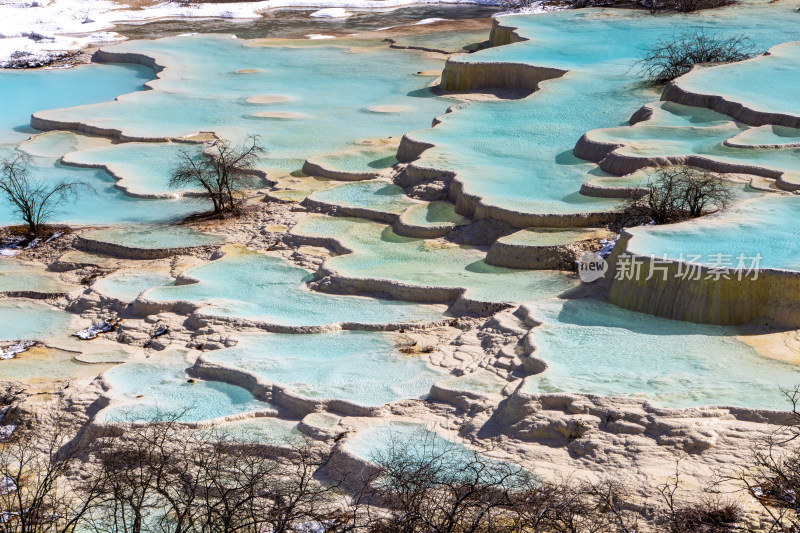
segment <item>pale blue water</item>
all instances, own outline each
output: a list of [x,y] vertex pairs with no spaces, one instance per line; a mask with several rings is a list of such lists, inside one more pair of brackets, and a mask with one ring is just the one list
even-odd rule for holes
[[105,296],[117,299],[124,302],[131,302],[137,298],[142,292],[150,288],[166,285],[172,282],[172,277],[166,273],[143,270],[121,270],[97,280],[92,286],[93,290]]
[[751,259],[760,254],[759,268],[773,268],[800,271],[800,251],[797,246],[797,237],[800,232],[800,197],[768,195],[742,203],[719,214],[692,221],[672,225],[643,227],[632,229],[634,235],[627,248],[634,253],[662,257],[665,253],[668,258],[675,259],[699,256],[695,261],[703,263],[715,262],[714,255],[723,254],[729,257],[733,268],[737,263],[736,257],[742,254],[746,259],[744,269],[750,268]]
[[279,258],[257,253],[243,252],[227,256],[190,270],[186,274],[200,283],[155,288],[144,292],[143,298],[155,301],[171,301],[182,300],[205,304],[200,312],[209,315],[246,318],[285,326],[316,326],[342,322],[352,322],[373,324],[435,321],[443,318],[443,306],[426,305],[354,296],[329,295],[308,290],[304,285],[314,277],[303,269],[294,266]]
[[190,192],[198,192],[198,188],[179,187],[175,188],[169,185],[171,173],[181,160],[180,152],[184,151],[194,158],[199,158],[203,145],[162,143],[125,143],[75,152],[67,155],[67,162],[88,165],[103,165],[119,178],[118,186],[131,194],[164,197],[173,196],[179,193]]
[[470,220],[456,213],[454,203],[443,201],[433,201],[417,204],[407,209],[404,213],[402,218],[407,223],[420,226],[457,225],[469,224]]
[[7,70],[0,70],[0,95],[2,95],[2,113],[0,113],[0,143],[12,143],[22,141],[36,131],[29,127],[30,116],[33,112],[43,109],[82,105],[113,100],[116,96],[141,89],[143,83],[153,78],[152,69],[137,65],[102,65],[90,64],[67,69],[19,71]]
[[[352,52],[345,48],[321,45],[300,41],[297,47],[253,47],[229,36],[204,35],[168,38],[154,41],[131,41],[112,47],[115,52],[130,51],[158,56],[160,63],[170,66],[152,86],[157,89],[128,95],[113,103],[46,112],[43,116],[69,121],[78,120],[95,125],[121,129],[127,134],[143,137],[177,137],[204,131],[215,131],[222,137],[237,140],[248,134],[259,134],[268,153],[264,161],[265,166],[285,170],[298,170],[310,155],[339,152],[354,147],[354,142],[365,139],[400,137],[404,132],[428,125],[432,117],[444,111],[452,101],[435,96],[427,87],[432,77],[415,75],[419,71],[441,70],[443,63],[417,53],[398,52],[372,45]],[[387,105],[404,107],[405,111],[398,113],[373,113],[368,108]],[[269,103],[248,103],[248,97],[278,95],[280,101]],[[247,69],[258,69],[252,73],[237,73]],[[279,113],[273,117],[257,115],[265,113]]]
[[446,376],[431,369],[418,357],[398,352],[392,336],[377,332],[341,331],[342,332],[302,335],[280,334],[268,334],[241,336],[237,346],[205,354],[209,361],[241,369],[256,375],[265,381],[284,385],[294,392],[309,398],[326,398],[346,400],[360,405],[375,406],[406,398],[420,398],[428,393],[432,384]]
[[287,444],[302,445],[305,436],[297,430],[297,423],[270,417],[254,417],[217,424],[211,429],[205,429],[197,430],[201,435],[206,437],[224,439],[230,442],[261,444],[274,444],[278,445]]
[[162,352],[153,355],[147,362],[128,362],[109,369],[104,375],[111,388],[109,395],[120,402],[104,409],[98,416],[102,422],[119,421],[123,422],[146,421],[169,418],[180,415],[179,419],[186,422],[206,420],[244,412],[270,409],[269,404],[258,401],[247,390],[224,383],[198,380],[194,383],[188,383],[189,376],[184,371],[192,365],[186,361],[182,352]]
[[572,155],[572,148],[583,133],[594,128],[621,125],[644,103],[659,99],[656,91],[642,88],[632,64],[648,45],[675,32],[703,28],[726,35],[746,33],[759,48],[800,38],[800,20],[794,3],[782,1],[777,3],[743,2],[733,7],[684,15],[652,15],[628,10],[589,9],[560,11],[531,16],[502,17],[503,24],[519,27],[519,32],[531,40],[457,57],[455,61],[516,62],[567,69],[572,71],[560,79],[544,82],[540,91],[522,100],[477,103],[457,106],[456,111],[443,117],[443,122],[432,129],[413,133],[414,138],[438,145],[423,155],[420,165],[455,170],[466,185],[466,192],[484,197],[486,204],[532,213],[566,213],[605,210],[614,206],[613,201],[582,196],[577,192],[582,183],[593,177],[597,167],[583,163]]
[[385,147],[371,147],[359,149],[348,150],[343,152],[315,157],[314,162],[320,164],[325,168],[332,170],[339,171],[368,173],[392,167],[393,165],[397,164],[396,154],[397,146],[393,144]]
[[[63,106],[76,106],[112,100],[118,95],[140,90],[143,83],[153,78],[152,70],[138,65],[85,65],[70,69],[23,71],[0,70],[0,94],[2,98],[2,111],[0,115],[0,160],[14,155],[16,145],[38,131],[29,128],[30,115],[37,110]],[[114,180],[103,171],[68,168],[59,164],[58,159],[65,153],[75,148],[70,136],[61,136],[52,142],[45,153],[33,158],[31,173],[34,178],[45,180],[59,179],[84,181],[92,185],[98,193],[84,196],[66,205],[52,221],[71,223],[111,223],[123,221],[133,222],[177,219],[197,210],[197,206],[164,201],[158,203],[138,201],[126,197],[114,187]],[[5,202],[0,204],[0,224],[18,223]]]
[[346,443],[346,449],[357,456],[367,460],[378,463],[382,460],[400,452],[407,453],[410,458],[426,461],[431,461],[438,456],[444,454],[448,455],[447,461],[455,463],[460,460],[469,461],[474,455],[462,445],[443,438],[421,424],[409,422],[383,422],[360,431]]
[[38,265],[7,258],[0,258],[0,292],[29,291],[43,293],[65,293],[69,291],[69,287],[59,281],[55,275],[46,273],[43,267]]
[[404,212],[409,207],[418,203],[405,195],[402,188],[396,185],[382,181],[364,181],[362,182],[348,183],[312,193],[308,198],[331,204],[354,208],[363,208],[384,213],[388,213],[398,215]]
[[495,459],[482,456],[460,444],[447,439],[418,423],[396,421],[380,423],[360,431],[345,444],[348,451],[361,458],[377,464],[395,464],[399,462],[413,461],[412,469],[417,465],[432,476],[431,481],[447,483],[462,476],[469,481],[479,477],[486,482],[492,482],[506,485],[511,488],[532,482],[536,479],[523,469]]
[[[95,191],[82,193],[78,198],[70,199],[50,221],[75,224],[146,223],[171,221],[182,218],[204,207],[195,201],[135,199],[125,195],[114,187],[115,182],[104,170],[82,169],[60,165],[58,158],[34,156],[29,168],[32,178],[44,182],[52,180],[79,181],[89,184]],[[4,200],[0,200],[0,225],[17,224],[21,222]],[[0,160],[13,155],[15,150],[9,145],[0,145]]]
[[156,249],[194,247],[218,244],[225,241],[225,237],[201,232],[189,226],[153,226],[142,225],[138,226],[127,226],[91,231],[84,235],[89,239],[142,249]]
[[[0,341],[23,340],[38,340],[42,341],[57,335],[64,335],[69,333],[69,326],[73,315],[66,312],[44,304],[22,299],[7,299],[0,302]],[[2,373],[0,368],[0,379],[2,379]]]
[[533,317],[544,323],[531,331],[532,342],[537,348],[534,355],[550,365],[543,373],[527,378],[523,386],[524,392],[576,392],[610,396],[632,396],[650,400],[657,405],[672,407],[687,407],[703,405],[728,405],[779,410],[787,409],[786,400],[779,387],[792,387],[800,382],[800,367],[760,356],[753,348],[736,339],[736,329],[717,326],[700,325],[666,319],[625,310],[599,300],[544,300],[532,305]]
[[783,145],[800,145],[800,129],[769,125],[759,127],[751,128],[738,136],[731,141],[745,146],[772,146],[779,147]]
[[800,159],[800,148],[788,147],[784,148],[758,149],[726,146],[723,142],[730,139],[736,140],[743,136],[751,142],[761,139],[767,143],[775,140],[775,134],[770,135],[763,129],[750,128],[745,125],[733,122],[729,117],[712,111],[684,106],[668,102],[650,104],[656,111],[651,119],[632,126],[600,129],[589,132],[591,138],[602,142],[626,145],[616,151],[621,154],[642,158],[669,156],[701,155],[709,159],[742,165],[752,165],[777,170],[788,174],[790,181],[797,182],[800,177],[797,164]]
[[349,278],[376,278],[396,281],[416,286],[465,288],[467,297],[481,301],[500,302],[521,302],[554,296],[574,286],[573,282],[560,273],[552,271],[524,271],[491,266],[484,262],[485,252],[475,248],[398,236],[387,225],[358,219],[309,215],[291,230],[294,234],[335,239],[354,253],[328,258],[325,267]]
[[[678,85],[692,92],[702,94],[723,95],[730,101],[741,103],[750,108],[760,111],[800,115],[800,101],[797,96],[800,85],[797,78],[797,71],[800,66],[800,43],[786,43],[771,49],[769,55],[761,56],[739,64],[724,65],[719,68],[705,69],[693,72],[680,80]],[[758,80],[757,85],[752,82]]]

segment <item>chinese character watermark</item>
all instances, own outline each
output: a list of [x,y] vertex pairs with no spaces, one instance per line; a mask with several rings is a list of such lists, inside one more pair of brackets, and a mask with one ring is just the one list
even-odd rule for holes
[[[722,253],[714,253],[704,256],[697,254],[680,254],[676,259],[669,259],[665,253],[660,257],[655,255],[641,256],[624,253],[617,257],[614,279],[621,281],[647,281],[654,280],[667,281],[670,277],[691,281],[706,280],[710,281],[733,280],[741,281],[746,279],[753,281],[758,279],[760,266],[763,257],[758,253],[751,256],[741,253],[735,256]],[[584,251],[579,262],[579,277],[585,282],[593,281],[603,276],[608,268],[607,263],[603,270],[598,262],[600,256]]]

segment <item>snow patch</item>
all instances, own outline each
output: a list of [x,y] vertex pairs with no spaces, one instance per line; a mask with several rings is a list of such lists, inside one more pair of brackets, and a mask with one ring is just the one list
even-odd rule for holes
[[352,13],[347,12],[344,8],[327,8],[312,12],[309,16],[313,18],[318,18],[339,19],[346,18],[352,16]]
[[92,325],[88,328],[78,331],[72,335],[82,340],[90,340],[96,338],[101,333],[112,331],[121,320],[118,318],[114,318],[110,319],[107,319]]
[[4,348],[0,348],[0,360],[4,360],[13,359],[17,354],[22,353],[26,351],[33,346],[37,345],[37,341],[18,341]]
[[158,19],[201,18],[256,19],[267,9],[287,7],[320,9],[313,16],[321,18],[342,18],[351,15],[345,9],[388,9],[416,4],[433,3],[494,5],[498,0],[264,0],[249,2],[187,4],[169,1],[141,9],[134,10],[108,0],[51,0],[47,2],[0,2],[0,67],[24,68],[44,65],[72,54],[91,44],[105,43],[121,40],[122,36],[106,30],[119,23],[142,23]]
[[418,21],[414,24],[417,25],[424,25],[442,21],[450,20],[451,19],[439,18],[429,18]]

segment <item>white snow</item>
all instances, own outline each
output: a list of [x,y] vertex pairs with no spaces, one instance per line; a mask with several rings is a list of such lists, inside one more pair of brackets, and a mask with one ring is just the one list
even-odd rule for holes
[[9,424],[7,425],[0,425],[0,442],[9,438],[13,433],[17,426],[16,424]]
[[[14,481],[14,480],[8,477],[0,478],[0,495],[8,494],[17,490],[17,486]],[[4,512],[3,514],[7,515],[11,515],[15,513],[8,513]]]
[[606,240],[607,239],[600,240],[601,249],[596,252],[596,254],[603,258],[605,258],[609,256],[613,250],[620,236],[619,233],[610,239]]
[[316,13],[316,17],[337,18],[350,15],[345,9],[383,9],[423,3],[480,4],[494,4],[498,0],[265,0],[250,2],[188,4],[168,1],[146,8],[135,10],[125,5],[106,0],[50,0],[41,2],[7,0],[0,2],[0,66],[6,66],[16,56],[15,61],[21,65],[35,66],[52,58],[62,57],[92,44],[107,43],[122,39],[118,34],[106,31],[116,23],[139,23],[157,19],[208,18],[248,19],[259,18],[261,13],[269,9],[282,7],[321,8]]
[[450,19],[440,18],[428,18],[419,21],[414,24],[417,25],[424,25],[434,23],[436,22],[449,20]]
[[352,16],[352,13],[347,12],[345,8],[324,8],[326,9],[321,9],[310,14],[309,16],[313,18],[318,18],[339,19],[346,18]]
[[18,354],[26,351],[38,343],[34,341],[19,341],[4,348],[0,348],[0,360],[5,360],[14,358]]
[[121,320],[118,318],[113,318],[111,319],[107,319],[97,323],[93,324],[89,327],[72,334],[74,336],[82,340],[90,340],[96,338],[101,333],[109,332],[114,329]]

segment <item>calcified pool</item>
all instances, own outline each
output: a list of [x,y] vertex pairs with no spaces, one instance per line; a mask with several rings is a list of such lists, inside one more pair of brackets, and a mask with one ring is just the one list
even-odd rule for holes
[[764,268],[786,269],[796,271],[800,270],[800,253],[795,246],[798,232],[798,214],[800,210],[800,199],[795,196],[774,197],[766,196],[752,199],[726,211],[703,219],[667,226],[631,230],[634,236],[628,248],[631,252],[662,257],[665,253],[667,258],[689,260],[706,264],[713,263],[717,255],[728,256],[733,268],[737,263],[737,258],[740,254],[746,259],[742,268],[750,268],[753,258],[760,256],[757,266]]
[[88,240],[140,249],[151,250],[177,248],[188,248],[224,243],[225,238],[220,236],[201,232],[191,227],[175,226],[123,226],[87,232],[83,236]]
[[768,359],[758,354],[752,347],[737,339],[733,328],[699,325],[660,318],[621,309],[600,301],[584,299],[544,301],[531,305],[531,318],[543,324],[530,331],[530,342],[535,348],[533,356],[547,363],[547,369],[542,373],[526,378],[522,391],[531,393],[554,392],[577,392],[610,396],[617,395],[633,396],[650,400],[657,405],[669,407],[686,407],[704,405],[728,405],[778,409],[785,399],[779,387],[789,388],[800,382],[800,369],[794,365]]
[[99,416],[102,422],[130,422],[177,418],[182,421],[193,422],[206,420],[253,411],[269,410],[271,406],[255,399],[251,393],[238,387],[224,383],[192,379],[185,371],[193,364],[187,360],[185,352],[175,351],[156,354],[151,360],[124,363],[111,369],[103,375],[110,388],[111,405],[103,410]]
[[141,293],[150,288],[162,286],[170,284],[173,280],[171,276],[167,273],[158,271],[120,270],[108,276],[101,278],[92,285],[92,289],[104,296],[117,299],[124,302],[131,302],[137,298]]
[[[712,12],[656,15],[630,10],[580,9],[500,18],[492,48],[451,56],[418,50],[457,52],[489,37],[489,30],[415,32],[391,37],[397,50],[381,39],[392,32],[330,40],[252,38],[377,29],[404,14],[359,14],[345,22],[292,19],[286,34],[274,13],[236,27],[228,21],[159,22],[125,30],[132,35],[172,36],[105,47],[97,58],[154,65],[157,72],[143,66],[89,65],[63,71],[0,74],[9,109],[0,119],[0,158],[28,153],[35,178],[83,180],[96,190],[67,205],[52,221],[105,226],[101,229],[76,228],[77,240],[143,250],[141,262],[76,254],[67,234],[57,269],[0,262],[0,292],[76,293],[50,299],[57,307],[10,299],[0,302],[0,339],[43,339],[66,334],[75,310],[86,323],[121,308],[122,326],[94,343],[130,343],[129,353],[90,351],[84,358],[103,366],[83,365],[65,351],[36,353],[17,374],[32,377],[37,364],[47,365],[41,376],[73,375],[84,380],[122,360],[103,374],[109,401],[99,421],[139,421],[176,412],[187,423],[256,413],[287,416],[274,395],[287,390],[319,412],[335,405],[393,416],[410,405],[425,413],[430,401],[497,405],[519,385],[523,393],[575,393],[631,397],[670,407],[725,405],[780,409],[779,388],[800,382],[796,367],[763,357],[728,328],[693,325],[630,312],[595,299],[556,300],[579,284],[569,272],[504,268],[487,263],[487,254],[502,246],[530,255],[532,248],[599,248],[601,214],[619,205],[597,189],[641,186],[653,177],[652,164],[684,161],[753,171],[765,180],[735,184],[738,206],[691,223],[634,229],[628,250],[644,254],[761,254],[763,267],[800,270],[796,249],[798,198],[761,193],[799,184],[800,129],[778,124],[747,124],[719,111],[659,99],[659,91],[643,85],[633,63],[647,46],[679,29],[747,33],[761,51],[800,36],[796,6],[788,1],[745,1]],[[196,199],[199,188],[172,188],[169,177],[182,150],[197,160],[215,137],[238,141],[257,133],[266,152],[257,162],[259,174],[246,184],[246,207],[238,216],[172,224],[207,207]],[[797,45],[779,45],[771,55],[738,64],[696,71],[681,80],[684,90],[727,97],[761,111],[791,115],[798,113],[793,91]],[[453,445],[461,458],[470,452],[415,424],[386,422],[348,436],[347,449],[366,460],[396,440],[430,442],[432,451]],[[224,423],[238,441],[275,442],[297,436],[298,421],[250,418]],[[432,89],[441,73],[444,90],[497,93],[457,99]],[[527,342],[548,368],[534,376],[523,349]],[[610,149],[589,161],[575,144],[582,141]],[[402,351],[394,335],[376,329],[395,329],[415,339]],[[331,427],[347,416],[313,413]],[[768,88],[755,94],[745,81],[756,77]],[[567,269],[574,258],[566,253],[551,263]],[[18,222],[9,209],[2,209],[0,223]],[[520,320],[519,304],[529,306],[531,321]],[[181,248],[178,258],[148,252]],[[580,192],[586,182],[597,186],[594,197]],[[364,420],[342,422],[342,428],[364,427]],[[550,78],[534,89],[527,76]],[[264,388],[232,386],[256,381]],[[31,259],[54,263],[46,254]]]
[[319,326],[344,322],[368,324],[406,323],[428,322],[443,319],[444,306],[413,304],[404,302],[355,296],[328,295],[309,290],[304,284],[314,278],[307,270],[296,267],[277,257],[239,250],[230,250],[225,257],[191,270],[185,273],[197,283],[154,288],[145,292],[141,298],[154,302],[187,301],[205,305],[200,311],[206,315],[243,318],[283,326]]
[[[355,147],[355,141],[401,136],[403,132],[426,125],[432,116],[444,111],[451,101],[435,96],[427,87],[434,77],[416,73],[441,70],[442,62],[416,53],[391,51],[378,41],[359,40],[331,45],[310,45],[308,41],[257,44],[225,36],[202,35],[170,38],[153,41],[131,41],[109,49],[110,53],[148,55],[165,67],[158,80],[148,83],[154,90],[130,94],[112,103],[38,113],[38,118],[54,127],[79,122],[104,131],[117,130],[127,137],[152,140],[191,135],[201,131],[213,131],[219,136],[236,141],[249,134],[260,134],[267,153],[264,166],[283,172],[298,170],[309,155],[340,152]],[[115,163],[135,157],[135,151],[118,152],[107,154]],[[94,153],[93,161],[102,162],[102,157]]]
[[343,278],[385,280],[384,283],[398,283],[424,287],[444,287],[463,290],[466,298],[490,302],[520,302],[556,295],[574,286],[573,282],[559,272],[544,271],[540,272],[516,270],[491,266],[484,262],[485,252],[471,247],[399,236],[389,227],[383,224],[357,219],[328,217],[311,215],[302,220],[291,232],[296,235],[332,239],[353,252],[326,260],[325,267]]
[[307,398],[344,400],[360,405],[375,406],[401,399],[422,397],[427,394],[432,384],[444,376],[432,370],[416,355],[400,353],[392,336],[382,333],[354,331],[302,335],[280,334],[253,335],[242,337],[236,347],[216,351],[205,356],[206,360],[212,363],[225,365],[256,376],[266,383],[275,383]]
[[[116,180],[103,170],[76,168],[61,164],[60,159],[63,154],[74,150],[76,146],[81,146],[81,142],[71,133],[49,133],[17,146],[6,144],[0,144],[0,160],[13,157],[19,152],[31,154],[30,174],[33,178],[42,181],[55,179],[86,182],[92,190],[69,200],[51,221],[75,224],[145,223],[175,221],[199,210],[197,203],[174,199],[146,200],[129,197],[116,187]],[[0,223],[5,224],[19,223],[19,219],[4,200],[0,212]]]
[[410,422],[390,422],[374,425],[360,432],[353,438],[348,441],[346,447],[348,451],[365,460],[379,463],[392,457],[396,454],[401,454],[419,458],[423,460],[434,461],[444,453],[454,452],[453,458],[447,458],[448,466],[456,465],[459,460],[468,461],[473,457],[473,453],[462,445],[444,438],[422,424]]
[[[558,214],[583,213],[610,209],[614,204],[608,200],[588,197],[577,193],[582,183],[598,176],[596,167],[584,163],[572,155],[572,148],[583,133],[599,126],[621,125],[644,103],[658,99],[658,93],[642,87],[636,69],[630,67],[645,48],[660,36],[670,36],[678,27],[682,31],[704,29],[724,35],[746,33],[756,48],[765,50],[774,44],[800,38],[797,25],[785,23],[800,17],[793,2],[744,2],[733,8],[682,15],[650,16],[644,13],[619,10],[570,10],[533,16],[511,16],[500,19],[504,26],[517,28],[516,33],[530,40],[453,58],[451,62],[476,64],[515,63],[568,71],[563,77],[542,83],[541,90],[521,100],[459,105],[454,112],[441,117],[441,123],[432,129],[411,133],[412,138],[435,145],[414,164],[455,172],[466,193],[478,196],[495,216],[515,220],[506,211],[534,214]],[[467,89],[469,76],[464,77],[464,87],[455,75],[450,86],[455,89]]]
[[19,340],[33,340],[37,341],[44,340],[57,335],[63,335],[67,333],[71,320],[71,316],[58,309],[42,303],[38,303],[23,299],[7,299],[0,302],[0,340],[6,341]]

